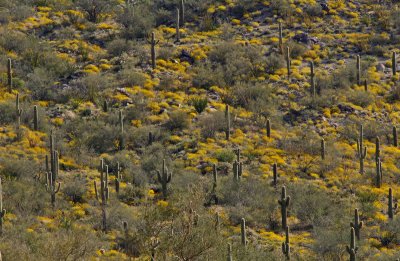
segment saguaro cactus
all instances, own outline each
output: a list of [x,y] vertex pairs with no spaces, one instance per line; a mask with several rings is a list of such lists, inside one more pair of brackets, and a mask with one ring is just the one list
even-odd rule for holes
[[35,104],[34,109],[33,122],[34,130],[37,131],[38,131],[38,109],[36,105]]
[[226,105],[225,112],[226,128],[225,133],[226,131],[226,140],[229,140],[230,138],[231,123],[230,120],[230,112],[229,105]]
[[278,174],[277,173],[277,163],[274,163],[273,166],[273,186],[276,187],[277,185]]
[[326,150],[325,145],[325,141],[322,137],[321,142],[321,159],[324,160],[325,158],[325,152]]
[[151,36],[151,40],[150,40],[149,44],[151,44],[151,60],[152,68],[155,69],[156,67],[156,52],[155,48],[156,46],[159,42],[159,40],[155,40],[155,33],[153,32]]
[[180,19],[181,17],[180,21],[182,26],[186,25],[185,24],[185,7],[184,0],[181,0],[180,3],[180,7],[179,9],[181,14],[180,15]]
[[217,169],[216,164],[213,164],[213,183],[212,187],[211,196],[209,202],[210,205],[211,203],[211,201],[214,200],[214,203],[217,204],[218,204],[217,187]]
[[397,65],[396,56],[396,52],[393,52],[392,55],[392,72],[393,76],[397,74]]
[[312,61],[311,60],[310,65],[311,74],[310,81],[311,89],[313,98],[317,97],[316,96],[316,92],[315,79],[314,62]]
[[380,157],[380,141],[379,137],[376,137],[375,146],[376,144],[375,151],[375,159],[377,162]]
[[179,43],[180,41],[180,11],[178,7],[176,10],[176,42]]
[[172,176],[172,172],[168,172],[168,168],[166,166],[166,162],[164,158],[162,165],[162,169],[161,172],[157,170],[157,173],[158,181],[162,186],[162,191],[164,200],[168,199],[167,198],[168,191],[167,189],[167,185],[171,180]]
[[287,225],[285,229],[285,233],[286,239],[285,237],[285,242],[282,242],[282,251],[285,256],[287,260],[290,260],[290,243],[289,232],[289,228]]
[[290,196],[286,196],[286,187],[284,186],[282,187],[281,198],[278,202],[280,204],[281,208],[281,216],[282,228],[285,229],[286,229],[287,223],[287,213],[288,207],[290,203]]
[[119,146],[119,150],[123,150],[125,146],[124,131],[124,118],[122,110],[120,110],[119,113],[119,123],[120,131]]
[[234,180],[238,182],[238,180],[239,182],[242,175],[242,163],[237,161],[236,159],[235,162],[233,164],[233,168]]
[[367,92],[368,92],[368,83],[366,78],[364,81],[364,91]]
[[103,103],[103,112],[107,113],[109,108],[108,102],[106,98]]
[[282,28],[282,24],[280,21],[278,25],[279,33],[279,51],[282,55],[283,53],[283,37]]
[[367,152],[367,148],[363,146],[363,125],[360,125],[360,131],[359,138],[357,141],[357,155],[359,159],[360,169],[360,174],[364,174],[364,159],[366,158]]
[[379,157],[376,162],[376,187],[379,188],[382,186],[383,175],[382,170],[382,163]]
[[392,129],[393,135],[393,146],[397,147],[398,145],[397,130],[396,126],[393,126],[393,131]]
[[8,90],[11,94],[12,91],[13,83],[12,66],[12,61],[9,57],[8,59],[7,66],[7,80]]
[[120,187],[120,183],[122,180],[122,174],[120,172],[121,170],[119,162],[117,162],[117,167],[115,173],[115,189],[117,194],[119,194]]
[[19,93],[17,93],[16,96],[16,111],[17,115],[20,109],[20,106]]
[[3,231],[3,220],[5,216],[6,212],[7,211],[3,208],[2,193],[2,187],[1,176],[0,178],[0,235],[2,235]]
[[288,45],[287,47],[286,60],[287,66],[287,70],[288,78],[290,78],[291,72],[291,67],[290,52],[290,48]]
[[363,225],[363,223],[361,220],[360,222],[359,215],[357,207],[354,211],[354,223],[352,222],[351,221],[350,226],[354,229],[357,240],[360,240],[360,231]]
[[228,249],[227,257],[227,261],[233,261],[232,252],[232,247],[230,243],[228,243],[228,246],[227,251]]
[[270,138],[271,138],[271,124],[270,119],[267,119],[266,125],[266,129],[267,137]]
[[356,67],[357,69],[357,84],[360,85],[361,85],[361,60],[360,55],[357,55]]
[[393,195],[392,190],[392,188],[389,188],[388,203],[388,217],[391,219],[393,219],[396,209],[397,211],[398,205],[397,203],[394,203]]
[[241,220],[241,243],[244,247],[245,246],[247,245],[246,230],[246,225],[245,220],[243,217]]
[[346,249],[350,256],[350,261],[356,261],[356,255],[358,248],[355,244],[355,232],[354,228],[351,228],[350,232],[351,237],[350,246],[346,246]]
[[95,180],[94,183],[94,187],[95,191],[96,199],[101,202],[102,218],[102,228],[103,232],[107,232],[107,219],[106,208],[107,202],[109,198],[108,176],[108,166],[104,164],[104,160],[102,158],[100,166],[100,197],[98,194],[97,184]]

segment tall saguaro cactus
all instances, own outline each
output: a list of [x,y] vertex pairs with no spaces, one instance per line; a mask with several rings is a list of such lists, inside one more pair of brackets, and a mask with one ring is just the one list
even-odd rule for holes
[[325,141],[322,137],[321,142],[321,159],[324,160],[325,160],[325,152],[326,150]]
[[100,201],[101,205],[102,215],[102,228],[103,232],[107,232],[107,220],[106,207],[109,197],[108,176],[108,166],[104,164],[104,160],[102,158],[100,166],[100,197],[98,194],[97,184],[95,180],[94,182],[94,186],[96,197],[97,200]]
[[282,55],[283,53],[283,39],[282,24],[281,22],[278,23],[279,37],[279,51]]
[[367,148],[363,146],[363,125],[360,125],[360,131],[359,138],[357,141],[357,155],[359,159],[360,169],[360,174],[364,174],[364,161],[366,157],[367,153]]
[[180,21],[182,26],[186,25],[185,24],[185,5],[184,0],[181,0],[180,3],[180,9],[179,7],[180,13],[180,19],[181,17]]
[[388,217],[391,219],[393,219],[396,209],[397,211],[398,206],[398,205],[399,204],[395,203],[394,202],[392,190],[392,188],[389,188],[388,201]]
[[310,82],[312,94],[312,95],[315,100],[316,94],[315,77],[315,72],[314,63],[312,60],[310,63],[311,76],[310,74]]
[[268,138],[271,138],[271,124],[270,119],[267,119],[266,126],[266,133]]
[[36,131],[38,131],[38,109],[36,104],[34,107],[33,123],[34,129]]
[[55,150],[55,136],[52,130],[49,137],[50,141],[50,170],[46,175],[46,188],[48,192],[49,190],[51,197],[51,203],[53,207],[55,206],[55,202],[56,196],[60,189],[61,183],[56,181],[59,174],[59,156],[58,151]]
[[149,43],[151,46],[151,61],[152,69],[155,69],[156,67],[156,52],[155,48],[156,46],[159,42],[160,41],[155,39],[155,34],[156,33],[152,32],[151,37],[151,39]]
[[346,246],[346,249],[350,256],[350,261],[356,261],[356,254],[358,250],[358,247],[356,247],[355,242],[355,231],[353,227],[352,227],[350,231],[351,233],[350,232],[351,237],[350,246]]
[[228,246],[227,251],[228,249],[227,253],[228,251],[227,256],[227,261],[233,261],[232,252],[232,247],[230,243],[228,243]]
[[393,126],[393,131],[392,129],[393,135],[393,146],[397,147],[398,145],[397,129],[397,127],[395,126]]
[[245,220],[243,217],[241,220],[241,244],[244,246],[248,245],[247,244],[246,229],[246,225]]
[[290,78],[291,72],[291,65],[290,52],[290,48],[288,45],[287,48],[286,58],[287,68],[287,72],[288,78]]
[[376,137],[375,146],[376,144],[375,149],[375,159],[377,162],[379,158],[380,160],[380,141],[379,137]]
[[176,42],[179,43],[180,41],[180,10],[178,7],[176,10]]
[[276,187],[277,185],[277,181],[278,183],[277,178],[278,180],[277,167],[277,163],[274,163],[273,166],[273,186]]
[[360,85],[361,85],[361,60],[360,55],[357,55],[356,67],[357,71],[357,84]]
[[353,228],[354,229],[357,240],[360,240],[360,231],[363,226],[363,222],[361,221],[360,220],[359,215],[357,207],[354,211],[354,224],[352,221],[350,224],[351,228]]
[[122,174],[120,172],[121,170],[119,162],[117,162],[117,166],[115,174],[115,189],[117,194],[119,194],[120,187],[120,183],[122,180]]
[[280,204],[281,208],[281,216],[282,228],[285,229],[286,229],[287,223],[287,215],[288,209],[290,202],[290,196],[286,196],[286,188],[284,185],[282,188],[281,195],[281,199],[277,201]]
[[11,94],[12,90],[13,84],[12,65],[12,61],[11,58],[8,58],[7,63],[7,80],[8,90]]
[[394,77],[397,73],[397,61],[396,52],[393,52],[392,55],[392,73]]
[[383,175],[382,168],[382,163],[379,157],[376,162],[376,187],[379,188],[382,186]]
[[172,172],[168,172],[168,168],[166,166],[166,162],[164,158],[162,165],[162,169],[161,172],[157,170],[158,183],[159,182],[160,183],[162,187],[162,191],[164,200],[168,199],[167,198],[168,192],[167,184],[171,181],[172,176]]
[[0,236],[2,235],[3,231],[3,220],[5,216],[6,212],[6,211],[3,207],[2,195],[3,191],[2,193],[2,187],[1,176],[0,178]]
[[230,112],[229,105],[226,105],[225,110],[226,129],[225,131],[226,133],[226,140],[228,140],[229,142],[230,136],[231,125]]
[[123,150],[125,146],[124,131],[124,118],[122,110],[120,110],[119,113],[119,125],[120,129],[119,146],[119,150]]
[[285,231],[285,242],[282,242],[282,251],[286,258],[286,260],[290,260],[290,252],[291,254],[290,247],[290,243],[289,232],[289,228],[290,227],[286,226]]

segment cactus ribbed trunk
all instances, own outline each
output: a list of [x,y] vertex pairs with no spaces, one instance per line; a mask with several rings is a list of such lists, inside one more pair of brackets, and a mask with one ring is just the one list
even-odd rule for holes
[[394,125],[393,127],[393,131],[392,129],[393,133],[393,146],[397,147],[398,145],[397,130],[397,129]]
[[230,114],[229,105],[226,105],[225,112],[226,128],[225,133],[226,131],[226,140],[228,140],[229,142],[230,137],[231,123],[230,118]]
[[179,44],[180,40],[180,11],[178,7],[176,10],[176,42],[178,42]]
[[8,90],[11,94],[13,85],[12,66],[12,61],[9,57],[7,64],[7,82]]
[[270,119],[267,119],[266,125],[266,129],[267,137],[270,138],[271,138],[271,126]]
[[394,77],[397,73],[397,63],[396,56],[396,52],[393,52],[392,55],[392,73]]
[[315,77],[314,64],[312,60],[310,63],[311,76],[310,74],[310,83],[311,87],[312,95],[314,99],[316,98],[316,94]]
[[357,70],[357,84],[360,85],[361,85],[361,60],[360,55],[357,55],[357,60],[356,64]]
[[288,78],[290,78],[291,72],[291,67],[290,52],[290,48],[288,45],[287,49],[286,58],[287,68],[287,72]]
[[34,109],[33,122],[35,132],[36,131],[38,131],[38,109],[36,105],[35,104]]
[[286,187],[284,186],[282,187],[281,198],[278,202],[280,204],[281,208],[281,217],[282,229],[284,229],[285,230],[287,226],[287,213],[288,207],[290,203],[290,196],[286,196]]
[[245,220],[243,217],[241,220],[241,243],[244,247],[245,246],[247,245],[246,232],[246,225]]

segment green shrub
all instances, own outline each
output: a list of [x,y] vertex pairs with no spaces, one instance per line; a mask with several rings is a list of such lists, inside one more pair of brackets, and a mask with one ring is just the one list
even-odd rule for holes
[[201,98],[203,97],[195,97],[197,98],[192,98],[190,102],[194,107],[197,113],[199,113],[199,114],[203,112],[207,106],[208,101],[207,97]]
[[220,150],[219,150],[214,153],[214,157],[220,162],[233,162],[236,157],[236,154],[230,149],[222,149]]
[[175,130],[182,130],[188,128],[190,124],[190,120],[188,115],[186,112],[180,111],[174,111],[169,114],[169,120],[165,123],[166,128],[172,131]]

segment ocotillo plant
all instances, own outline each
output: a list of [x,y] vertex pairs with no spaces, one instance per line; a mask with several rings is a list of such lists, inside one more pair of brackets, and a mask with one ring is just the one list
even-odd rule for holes
[[356,67],[357,71],[357,84],[360,85],[361,85],[361,60],[360,55],[357,55]]
[[267,119],[266,125],[266,129],[267,137],[270,138],[271,138],[271,126],[270,119]]
[[12,90],[13,81],[12,68],[12,61],[9,57],[8,59],[7,66],[7,80],[8,90],[11,94]]
[[393,76],[396,75],[397,71],[397,65],[396,56],[396,52],[393,52],[392,55],[392,72]]
[[278,176],[277,171],[277,163],[274,163],[273,166],[273,186],[276,187],[277,185],[277,180]]
[[358,221],[360,220],[359,217],[358,209],[356,208],[354,211],[354,223],[352,222],[351,221],[350,226],[354,229],[357,240],[360,240],[360,231],[363,225],[363,223],[362,221]]
[[290,243],[289,232],[289,228],[287,225],[285,229],[285,233],[286,239],[285,237],[285,242],[282,242],[282,251],[285,256],[287,260],[290,260]]
[[396,126],[393,126],[393,131],[392,129],[393,135],[393,146],[397,147],[398,145],[397,130]]
[[125,146],[124,131],[124,118],[122,110],[120,110],[119,113],[119,123],[120,131],[119,146],[119,150],[123,150]]
[[176,42],[179,43],[180,41],[180,11],[178,7],[176,10]]
[[291,67],[290,52],[290,48],[288,45],[287,48],[286,58],[287,68],[287,72],[288,78],[290,78],[291,72]]
[[151,36],[151,41],[150,39],[149,43],[151,46],[151,64],[153,69],[157,68],[156,67],[156,52],[155,48],[156,46],[159,42],[159,40],[155,40],[155,33],[153,32]]
[[166,201],[168,192],[167,185],[171,180],[172,176],[172,172],[168,172],[168,168],[166,166],[166,162],[164,158],[162,165],[162,169],[161,172],[157,170],[158,183],[159,182],[160,183],[162,187],[162,190],[164,201],[165,199]]
[[388,203],[388,217],[391,219],[393,219],[396,209],[397,211],[398,205],[397,203],[394,203],[393,195],[392,190],[392,188],[389,188]]
[[38,131],[38,109],[36,105],[35,104],[34,109],[33,122],[34,130],[37,131]]
[[230,128],[231,130],[230,114],[229,105],[226,105],[225,112],[226,128],[225,133],[226,131],[226,140],[229,140],[230,138]]
[[382,163],[379,157],[376,162],[376,187],[379,188],[382,186],[383,175],[382,170]]
[[227,257],[227,261],[233,261],[232,252],[232,248],[231,244],[228,243],[228,250]]
[[282,228],[285,229],[286,229],[287,223],[287,217],[288,207],[290,203],[290,196],[286,196],[286,187],[284,186],[282,187],[281,198],[278,202],[280,204],[281,208],[281,216]]
[[2,187],[1,176],[0,179],[0,235],[2,235],[3,231],[3,222],[6,212],[7,211],[3,208],[2,193]]
[[104,165],[104,161],[102,158],[100,166],[100,198],[99,196],[96,182],[94,180],[94,186],[96,198],[99,201],[101,201],[102,219],[102,228],[103,232],[107,232],[107,221],[106,208],[107,202],[109,198],[108,176],[108,166]]
[[313,60],[312,62],[311,60],[310,65],[311,74],[310,81],[311,89],[313,98],[315,99],[316,95],[315,77],[314,64]]
[[280,21],[278,25],[279,33],[279,51],[282,55],[283,53],[283,37],[282,28],[282,24]]
[[360,174],[364,174],[364,159],[366,158],[367,152],[367,148],[363,146],[363,127],[364,126],[360,125],[360,131],[359,138],[357,141],[357,155],[359,159],[360,169]]
[[326,150],[325,145],[325,141],[322,137],[321,142],[321,159],[324,160],[325,158],[325,152]]
[[246,230],[246,225],[245,220],[243,217],[241,220],[241,243],[244,247],[245,246],[247,245]]
[[358,249],[359,248],[355,246],[355,232],[354,228],[351,228],[350,232],[351,237],[350,246],[346,246],[346,249],[350,256],[350,261],[356,261],[356,254]]
[[185,24],[185,7],[184,0],[181,0],[180,3],[180,8],[179,6],[180,14],[180,19],[181,17],[180,21],[182,26],[186,25]]

